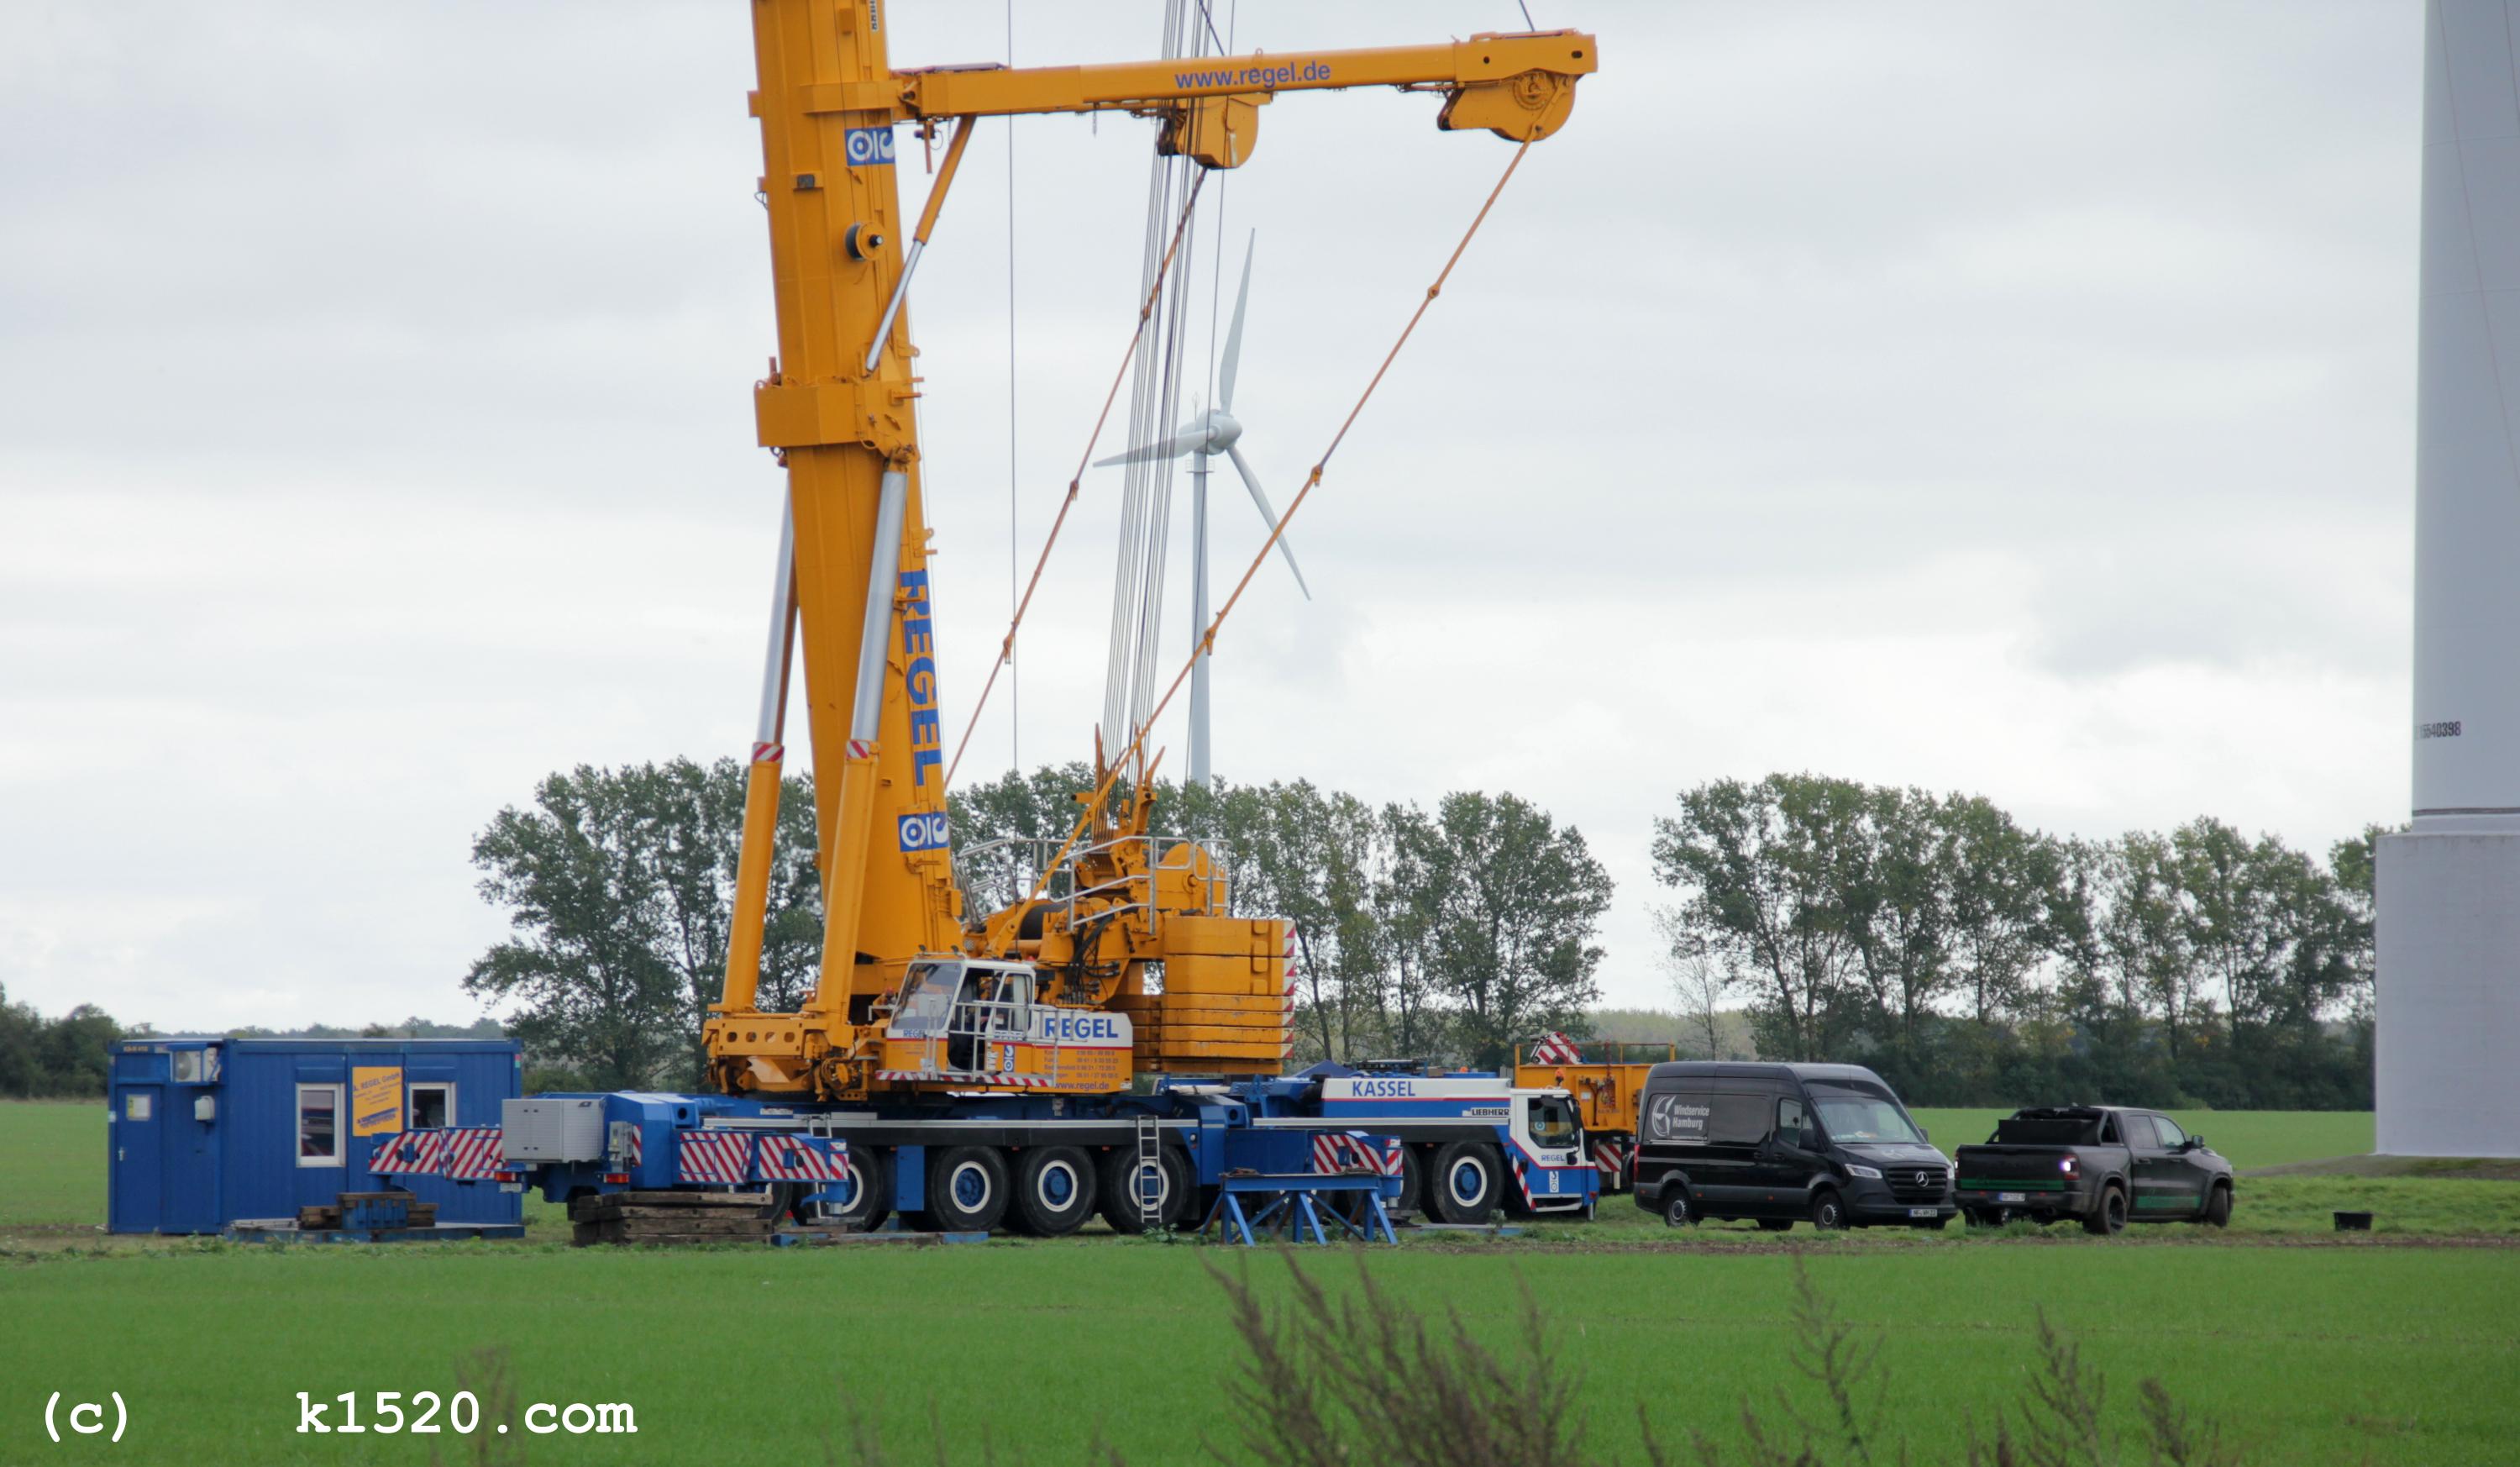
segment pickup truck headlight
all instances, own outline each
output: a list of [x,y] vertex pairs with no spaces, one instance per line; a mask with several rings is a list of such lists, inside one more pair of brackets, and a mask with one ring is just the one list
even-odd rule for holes
[[1874,1168],[1859,1164],[1847,1164],[1847,1170],[1851,1176],[1871,1179],[1881,1179],[1883,1174],[1880,1170]]

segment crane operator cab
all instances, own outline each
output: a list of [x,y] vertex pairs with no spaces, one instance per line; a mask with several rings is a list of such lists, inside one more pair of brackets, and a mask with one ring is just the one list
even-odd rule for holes
[[983,1087],[1107,1094],[1129,1088],[1133,1031],[1125,1015],[1037,1002],[1035,970],[1028,964],[943,956],[911,962],[883,1035],[883,1078],[896,1081],[932,1081],[961,1089]]

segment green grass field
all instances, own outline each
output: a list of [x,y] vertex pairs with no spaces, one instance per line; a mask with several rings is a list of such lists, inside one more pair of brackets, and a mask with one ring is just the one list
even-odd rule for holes
[[[501,1347],[522,1400],[630,1402],[638,1437],[526,1439],[530,1462],[819,1461],[844,1461],[853,1406],[911,1460],[927,1461],[931,1413],[945,1424],[949,1461],[979,1461],[984,1429],[1008,1461],[1079,1462],[1103,1439],[1141,1466],[1201,1460],[1203,1439],[1230,1445],[1223,1392],[1240,1357],[1209,1266],[1249,1267],[1273,1290],[1284,1280],[1275,1258],[1100,1236],[946,1249],[573,1250],[552,1241],[354,1249],[100,1239],[104,1128],[100,1107],[0,1105],[0,1463],[104,1457],[187,1464],[427,1462],[431,1439],[296,1435],[296,1393],[452,1391],[459,1358]],[[1363,1257],[1395,1297],[1428,1308],[1459,1307],[1484,1339],[1517,1337],[1526,1285],[1552,1316],[1555,1355],[1581,1371],[1590,1429],[1603,1460],[1635,1460],[1640,1399],[1669,1436],[1731,1430],[1743,1396],[1788,1384],[1789,1249],[1853,1320],[1877,1330],[1893,1379],[1891,1413],[1927,1462],[1951,1459],[1968,1422],[2018,1397],[2039,1309],[2079,1338],[2127,1425],[2138,1381],[2152,1375],[2258,1448],[2259,1463],[2469,1463],[2510,1459],[2520,1405],[2507,1384],[2520,1360],[2520,1182],[2289,1174],[2242,1180],[2240,1215],[2229,1233],[2172,1223],[2094,1241],[2073,1229],[1767,1235],[1729,1225],[1675,1232],[1616,1198],[1594,1223],[1537,1225],[1517,1239],[1421,1238]],[[2368,1147],[2368,1116],[2182,1116],[2245,1169]],[[42,1402],[56,1389],[74,1400],[120,1390],[134,1413],[124,1444],[42,1440]],[[1946,1147],[1982,1136],[1990,1115],[1940,1111],[1921,1118]],[[2338,1241],[2326,1214],[2339,1206],[2377,1211],[2381,1232]],[[1333,1279],[1352,1278],[1349,1256],[1318,1251],[1306,1261]],[[472,1459],[441,1435],[448,1461]]]

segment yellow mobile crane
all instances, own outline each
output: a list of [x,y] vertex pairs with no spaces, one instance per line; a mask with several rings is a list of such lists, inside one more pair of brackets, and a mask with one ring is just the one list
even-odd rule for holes
[[[1115,819],[1088,801],[1085,829],[1040,872],[1030,895],[994,914],[964,913],[948,851],[944,756],[915,402],[920,390],[903,300],[978,117],[1116,110],[1159,120],[1159,149],[1213,170],[1250,159],[1260,108],[1282,92],[1378,85],[1441,93],[1440,128],[1487,130],[1525,146],[1563,124],[1578,77],[1597,69],[1594,38],[1574,31],[1476,35],[1447,44],[1044,68],[891,68],[881,0],[752,0],[758,81],[750,107],[761,125],[780,352],[755,393],[758,437],[787,467],[788,492],[758,730],[753,747],[725,986],[703,1032],[715,1085],[729,1094],[832,1101],[990,1091],[1080,1095],[1124,1092],[1140,1072],[1274,1076],[1285,1052],[1285,924],[1229,916],[1221,873],[1195,845],[1155,842],[1143,790]],[[797,1013],[765,1013],[755,1006],[793,641],[801,635],[826,925],[817,987]],[[900,123],[931,141],[950,122],[952,135],[922,213],[904,240],[893,163]]]

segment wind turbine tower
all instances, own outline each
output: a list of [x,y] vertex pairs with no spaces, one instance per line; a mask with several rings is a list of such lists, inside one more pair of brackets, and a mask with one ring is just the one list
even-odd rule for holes
[[2520,138],[2519,0],[2432,0],[2426,7],[2418,352],[2411,831],[2383,838],[2377,851],[2376,1048],[2377,1149],[2385,1155],[2520,1157],[2520,1126],[2513,1123],[2508,1069],[2520,1045]]
[[[1246,259],[1219,370],[1217,404],[1182,426],[1170,438],[1095,462],[1100,467],[1191,456],[1192,494],[1192,643],[1195,648],[1209,626],[1208,481],[1212,457],[1222,454],[1232,462],[1266,526],[1274,529],[1280,521],[1257,477],[1238,445],[1243,427],[1231,413],[1238,372],[1256,236],[1246,246]],[[1201,789],[1212,788],[1209,654],[1201,649],[1193,664],[1191,686],[1189,781]],[[1286,537],[1281,533],[1276,547],[1308,601],[1309,589]]]

